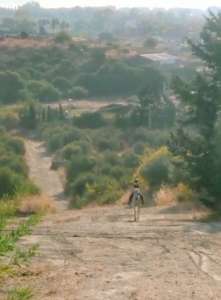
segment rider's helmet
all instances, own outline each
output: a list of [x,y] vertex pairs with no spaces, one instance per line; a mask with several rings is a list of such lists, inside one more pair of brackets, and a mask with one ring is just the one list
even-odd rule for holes
[[139,182],[137,178],[135,178],[133,186],[135,187],[133,188],[139,188]]

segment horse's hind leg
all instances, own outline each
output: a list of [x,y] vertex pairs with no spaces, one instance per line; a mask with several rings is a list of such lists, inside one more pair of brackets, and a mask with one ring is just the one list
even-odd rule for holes
[[135,216],[134,214],[134,220],[135,222],[139,221],[139,207],[137,206],[135,206],[134,211]]
[[134,222],[136,222],[136,205],[134,208]]
[[138,205],[137,210],[137,221],[139,221],[140,217],[140,207]]

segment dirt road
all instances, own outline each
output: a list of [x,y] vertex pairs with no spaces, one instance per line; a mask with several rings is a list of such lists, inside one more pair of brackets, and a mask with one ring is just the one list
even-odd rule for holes
[[[28,286],[32,288],[34,295],[33,299],[40,300],[167,300],[216,300],[221,300],[221,225],[217,223],[209,224],[192,221],[197,215],[191,211],[177,211],[170,208],[161,208],[152,207],[143,209],[140,222],[136,223],[131,222],[131,210],[118,206],[111,206],[102,208],[89,208],[77,211],[61,210],[57,214],[45,217],[44,221],[36,227],[32,235],[22,238],[21,245],[28,246],[39,243],[39,254],[32,259],[31,265],[21,271],[22,276],[16,279],[10,279],[7,283],[9,287],[13,285]],[[37,170],[43,173],[45,169],[39,159]],[[49,188],[48,183],[45,188]]]
[[62,180],[57,172],[51,169],[52,159],[50,155],[48,155],[42,142],[31,140],[25,140],[26,155],[26,159],[29,169],[29,175],[35,184],[39,187],[43,194],[53,198],[56,202],[56,206],[60,209],[62,208],[65,209],[67,205],[67,201],[65,200],[63,192],[64,188],[63,187]]

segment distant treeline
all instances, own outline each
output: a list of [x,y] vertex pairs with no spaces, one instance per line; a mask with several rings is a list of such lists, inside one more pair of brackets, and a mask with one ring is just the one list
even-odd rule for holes
[[16,10],[0,8],[1,32],[11,32],[26,31],[27,33],[44,35],[64,30],[68,30],[76,34],[94,37],[99,37],[110,40],[121,37],[132,38],[155,36],[164,38],[177,39],[181,40],[186,37],[187,32],[191,37],[198,36],[204,22],[203,16],[205,12],[200,10],[184,9],[169,9],[171,10],[157,9],[151,10],[147,8],[117,9],[113,7],[93,8],[83,8],[77,7],[73,8],[47,9],[42,8],[38,3],[28,3],[20,7]]

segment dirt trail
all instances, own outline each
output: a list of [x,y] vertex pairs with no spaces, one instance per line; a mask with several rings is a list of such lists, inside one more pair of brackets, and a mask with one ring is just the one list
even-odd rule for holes
[[30,177],[36,184],[41,190],[43,194],[44,194],[55,199],[57,207],[61,209],[62,208],[66,208],[67,204],[64,197],[63,192],[63,186],[62,181],[58,173],[51,169],[52,159],[47,153],[44,146],[42,142],[38,142],[33,140],[26,140],[25,142],[26,154],[26,158],[30,173]]
[[[32,235],[23,238],[20,244],[26,247],[39,243],[39,252],[27,269],[22,269],[20,278],[7,280],[8,286],[16,285],[29,286],[33,289],[35,300],[178,300],[188,300],[192,299],[201,300],[220,300],[221,290],[221,224],[208,224],[192,221],[197,215],[191,211],[175,210],[168,208],[158,208],[152,207],[143,209],[140,222],[136,223],[131,222],[131,210],[118,206],[99,208],[89,208],[78,211],[63,210],[54,215],[47,216],[43,222],[36,227]],[[39,162],[36,172],[46,172]],[[39,149],[31,144],[38,153]],[[49,182],[45,186],[46,192]],[[35,174],[36,178],[41,177]],[[55,186],[54,182],[49,183]]]

